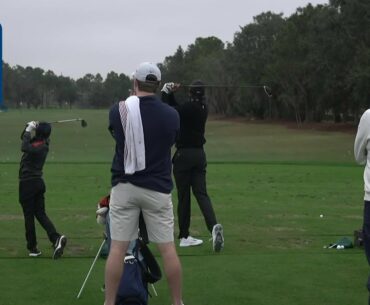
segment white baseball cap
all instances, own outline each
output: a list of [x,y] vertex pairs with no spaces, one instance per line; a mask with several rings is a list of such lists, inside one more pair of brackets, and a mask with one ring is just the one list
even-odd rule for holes
[[139,65],[134,73],[134,78],[138,80],[143,82],[148,81],[161,81],[161,73],[157,65],[150,62],[144,62]]

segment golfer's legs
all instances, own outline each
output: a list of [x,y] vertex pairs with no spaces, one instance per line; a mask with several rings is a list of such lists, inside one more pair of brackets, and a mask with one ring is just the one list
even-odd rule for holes
[[120,280],[124,270],[124,257],[128,247],[129,241],[118,241],[112,240],[111,243],[109,255],[106,263],[105,272],[105,305],[115,305],[115,302]]
[[36,233],[34,219],[34,207],[33,198],[30,198],[29,200],[21,202],[22,207],[24,216],[25,226],[25,235],[27,243],[27,249],[31,250],[37,246]]
[[179,229],[179,238],[187,238],[189,234],[190,221],[191,213],[191,194],[190,190],[191,176],[191,171],[193,160],[192,149],[178,149],[173,158],[173,172],[175,179],[176,186],[178,198],[178,208],[177,206]]
[[32,192],[32,184],[28,181],[26,182],[20,182],[19,187],[19,201],[22,207],[24,217],[25,229],[25,235],[27,243],[27,249],[31,250],[37,246],[36,233],[34,219],[35,206],[34,203],[34,195]]
[[188,171],[174,171],[174,175],[175,179],[178,196],[178,208],[177,206],[179,229],[179,238],[187,238],[189,234],[190,221],[191,215],[191,200],[190,195],[191,197],[190,189],[191,173]]
[[182,305],[182,273],[181,264],[179,259],[177,255],[175,246],[173,242],[169,243],[165,243],[157,244],[158,248],[163,259],[164,266],[164,270],[167,279],[171,294],[172,302],[173,305]]
[[35,216],[38,221],[47,233],[49,239],[52,244],[56,244],[55,243],[60,235],[56,230],[55,226],[53,224],[46,214],[45,209],[45,197],[44,199],[45,187],[43,182],[39,192],[35,195]]
[[208,230],[212,232],[213,227],[217,222],[214,210],[209,196],[207,192],[206,181],[206,164],[207,166],[205,155],[203,151],[199,157],[199,162],[196,168],[192,171],[191,184],[193,193],[197,201],[201,211],[204,217]]

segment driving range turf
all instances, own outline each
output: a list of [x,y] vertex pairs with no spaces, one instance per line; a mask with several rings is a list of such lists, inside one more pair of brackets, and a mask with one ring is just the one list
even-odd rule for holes
[[[301,128],[289,128],[281,124],[266,124],[233,120],[210,119],[207,125],[207,143],[205,147],[208,159],[207,187],[219,221],[223,224],[225,233],[225,249],[219,254],[213,253],[207,230],[197,204],[193,202],[191,234],[204,240],[203,246],[177,249],[183,266],[184,290],[184,304],[189,305],[271,305],[340,305],[366,304],[368,294],[365,287],[369,267],[361,248],[339,250],[322,248],[342,237],[353,237],[353,231],[362,226],[363,195],[362,168],[353,162],[353,143],[356,132],[340,132]],[[110,165],[115,145],[107,129],[108,110],[72,110],[10,111],[0,114],[0,204],[2,211],[0,218],[0,271],[0,305],[16,305],[103,304],[103,293],[99,290],[103,282],[104,259],[98,259],[80,299],[75,299],[102,241],[103,227],[95,223],[96,202],[110,190]],[[49,155],[44,168],[44,177],[47,185],[46,200],[47,212],[59,231],[69,237],[63,258],[55,261],[51,260],[52,249],[42,228],[37,224],[39,247],[43,253],[40,258],[29,258],[25,246],[23,217],[18,200],[18,173],[20,156],[20,135],[25,122],[32,120],[56,120],[78,118],[86,119],[88,127],[82,128],[79,122],[53,125]],[[171,304],[165,278],[155,285],[158,295],[149,299],[149,304],[158,305]],[[176,190],[173,191],[173,201],[176,208]],[[156,255],[155,247],[149,245]]]

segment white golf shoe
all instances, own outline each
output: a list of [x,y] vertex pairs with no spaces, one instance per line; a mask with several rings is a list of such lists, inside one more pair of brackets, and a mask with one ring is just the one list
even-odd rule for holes
[[203,240],[194,238],[191,236],[186,237],[188,238],[182,238],[181,237],[179,246],[181,247],[185,247],[201,245],[203,242]]
[[213,249],[215,252],[219,252],[223,249],[224,245],[223,228],[221,224],[217,224],[213,226],[212,233]]
[[36,248],[35,248],[29,251],[29,257],[37,257],[41,255],[42,254],[41,251],[40,251]]

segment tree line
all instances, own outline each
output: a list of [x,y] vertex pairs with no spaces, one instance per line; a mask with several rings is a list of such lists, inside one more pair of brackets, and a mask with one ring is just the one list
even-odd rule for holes
[[76,80],[65,76],[58,76],[51,70],[45,71],[40,68],[24,67],[17,65],[14,68],[3,62],[3,80],[4,78],[3,91],[5,104],[9,106],[18,108],[23,107],[31,108],[68,107],[76,106],[86,108],[101,108],[106,107],[117,101],[128,96],[128,91],[131,86],[130,78],[124,74],[118,74],[115,72],[108,73],[105,79],[99,74],[87,74],[83,77]]
[[[254,17],[253,22],[242,27],[234,35],[233,41],[225,43],[216,37],[198,38],[184,50],[180,45],[174,54],[166,57],[160,65],[163,82],[172,81],[188,85],[195,79],[202,79],[207,85],[207,98],[213,112],[225,115],[237,115],[260,119],[273,119],[294,120],[298,122],[319,122],[325,120],[331,120],[336,122],[349,121],[357,121],[363,110],[369,107],[370,97],[370,0],[330,0],[328,4],[298,8],[295,13],[288,17],[270,12],[266,12]],[[101,75],[88,74],[77,80],[62,76],[57,76],[51,71],[45,71],[39,68],[17,66],[12,67],[3,62],[4,84],[4,98],[7,105],[17,107],[22,103],[30,107],[47,107],[51,105],[89,107],[106,107],[117,101],[127,97],[131,84],[128,76],[110,71],[104,80]],[[177,93],[186,99],[186,89]],[[271,94],[267,94],[266,89],[271,89]]]

